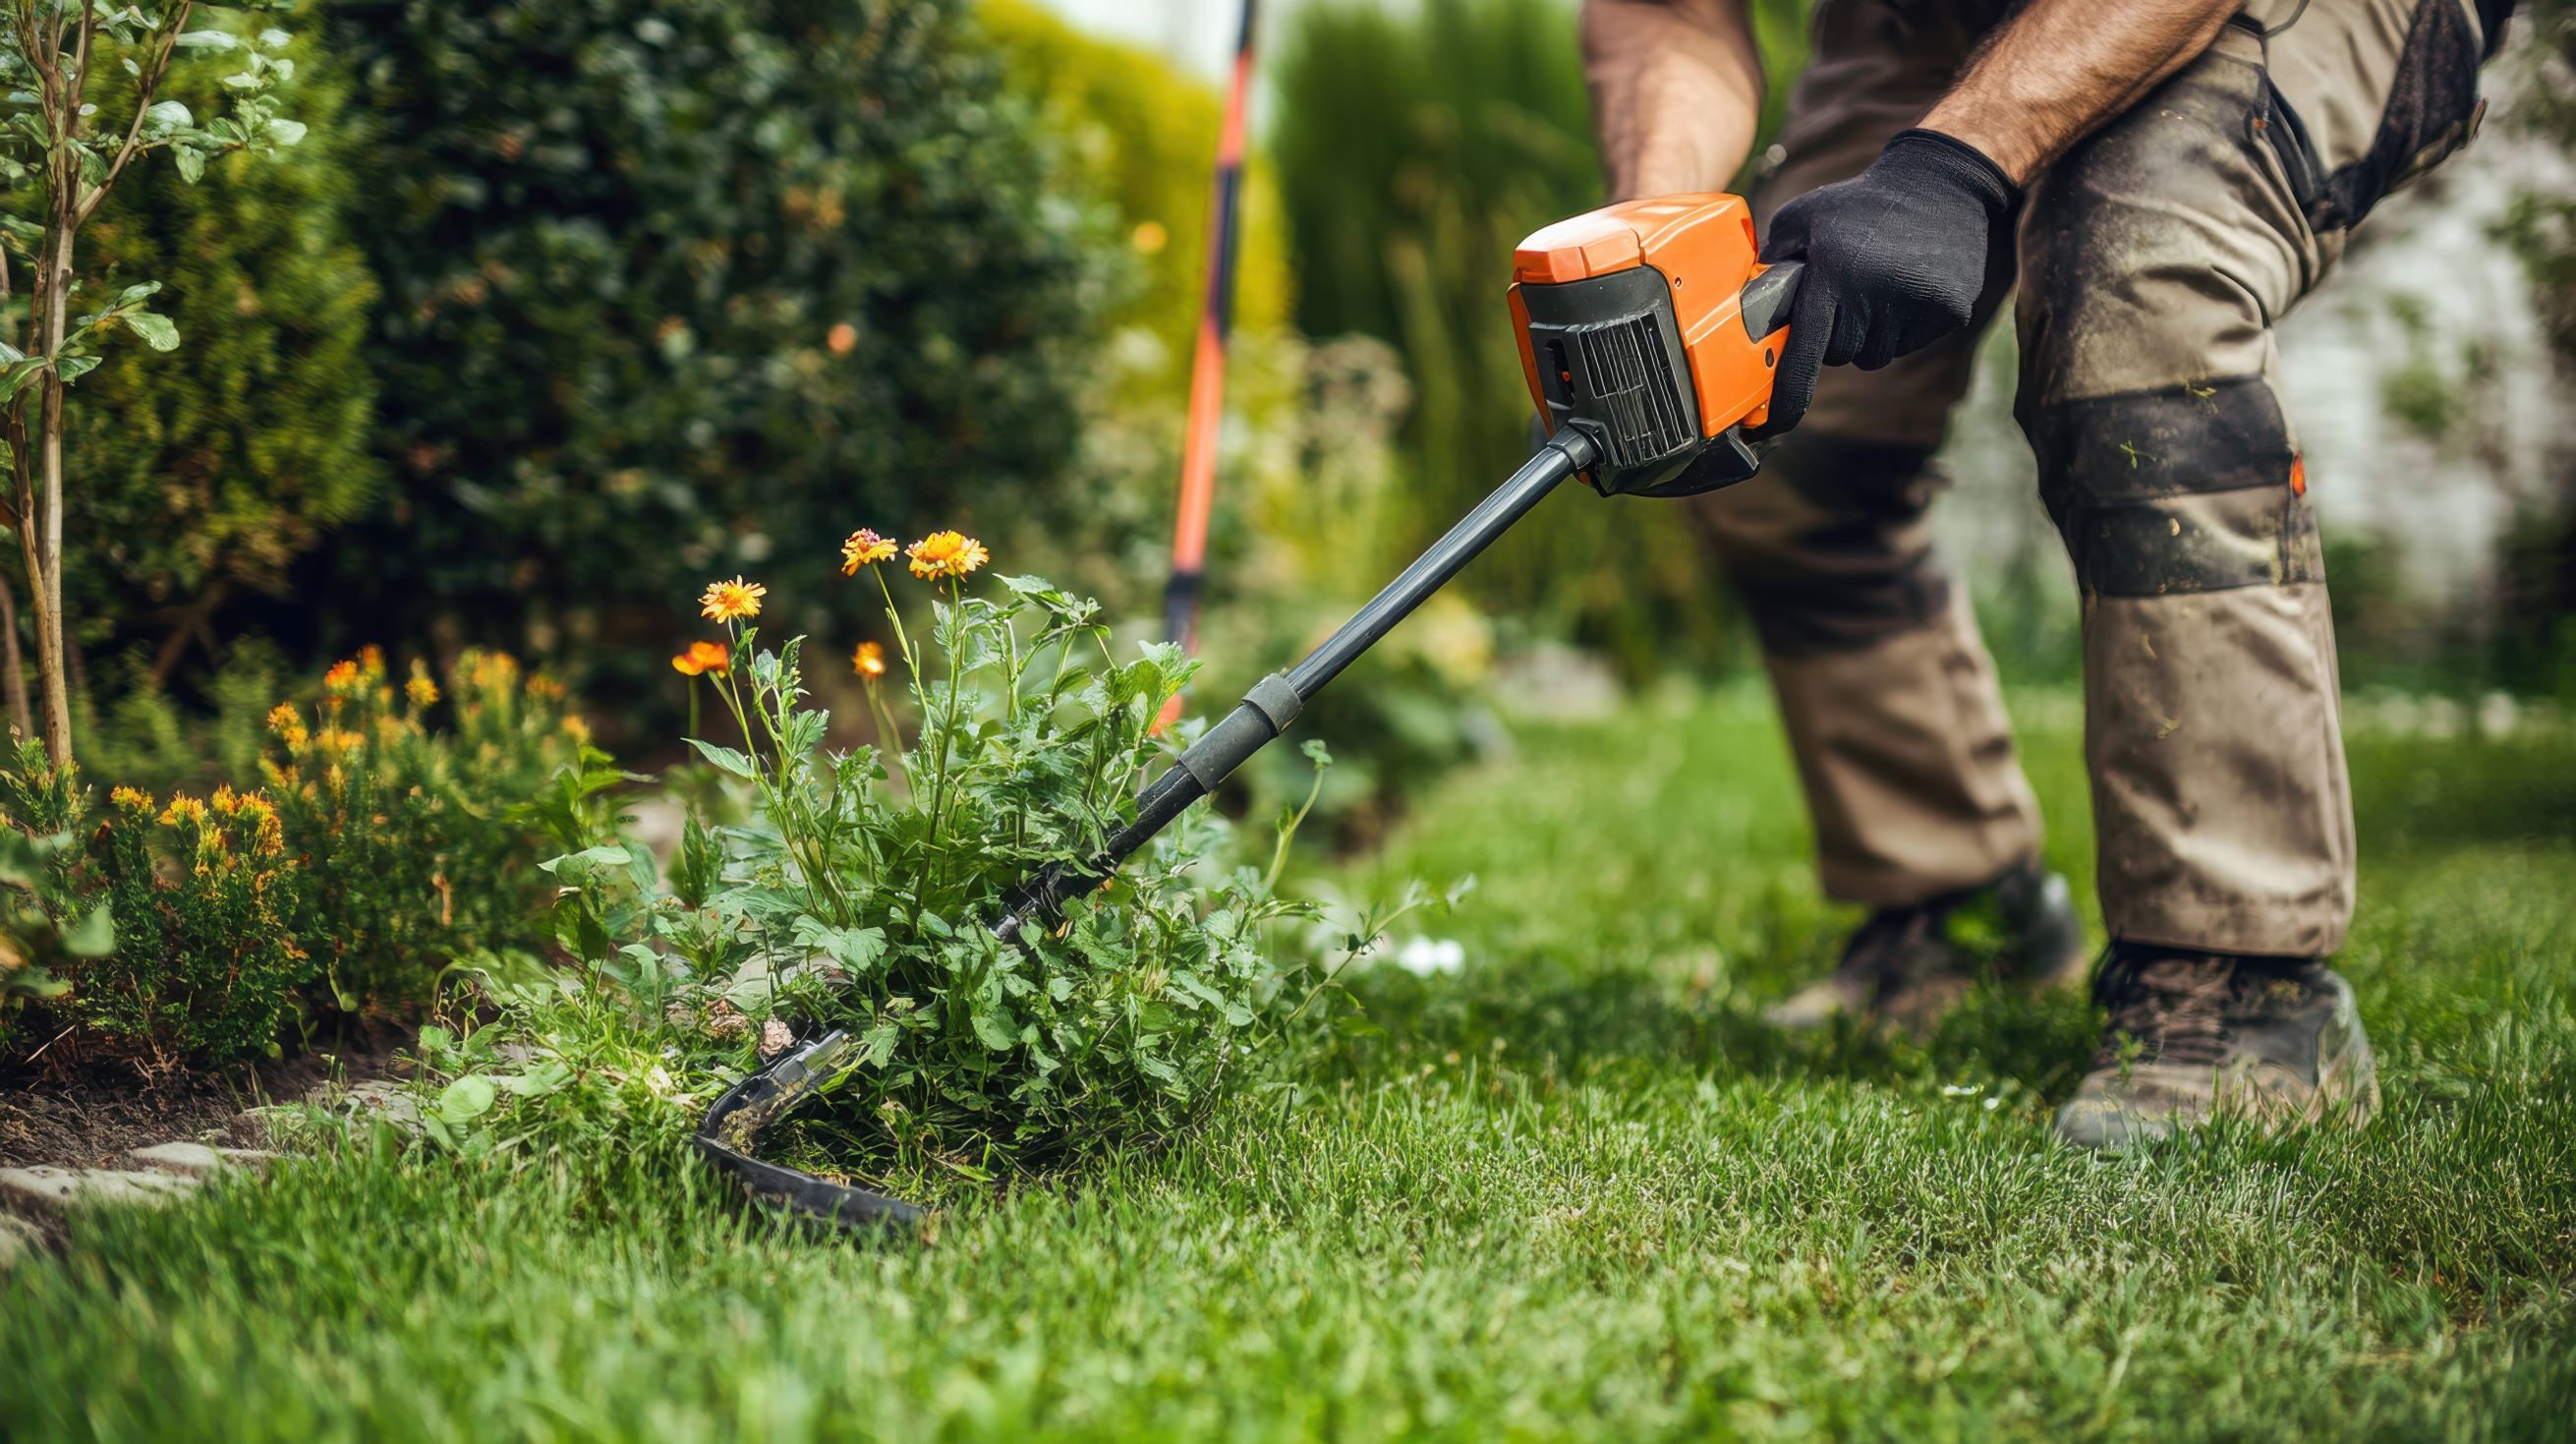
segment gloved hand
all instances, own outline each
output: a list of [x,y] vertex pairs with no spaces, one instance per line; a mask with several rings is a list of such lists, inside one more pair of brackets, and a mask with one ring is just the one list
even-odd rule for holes
[[1807,266],[1790,317],[1791,333],[1775,375],[1770,412],[1761,434],[1774,435],[1795,426],[1811,404],[1820,367],[1848,363],[1874,370],[1967,324],[1986,279],[1988,254],[2018,201],[2018,190],[1995,163],[1967,143],[1937,132],[1915,128],[1898,134],[1862,175],[1802,194],[1774,213],[1760,256],[1765,263],[1802,258]]

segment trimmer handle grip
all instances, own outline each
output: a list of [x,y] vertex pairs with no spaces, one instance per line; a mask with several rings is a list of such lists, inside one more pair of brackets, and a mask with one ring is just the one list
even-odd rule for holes
[[1759,340],[1772,335],[1788,324],[1805,268],[1804,261],[1789,260],[1771,265],[1747,282],[1741,290],[1739,303],[1745,331],[1750,339]]

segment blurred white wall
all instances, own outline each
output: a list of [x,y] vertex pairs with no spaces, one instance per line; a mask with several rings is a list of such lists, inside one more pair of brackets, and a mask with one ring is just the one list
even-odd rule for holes
[[[1046,4],[1089,31],[1151,47],[1211,79],[1223,73],[1232,49],[1239,15],[1238,0],[1045,0]],[[1265,9],[1277,10],[1292,0],[1273,0]],[[1272,17],[1264,17],[1264,31],[1268,33]]]
[[[1046,4],[1090,31],[1152,47],[1207,78],[1221,77],[1230,63],[1240,17],[1240,0],[1042,0]],[[1260,42],[1266,44],[1282,33],[1279,22],[1305,0],[1260,0]],[[1413,0],[1383,0],[1390,8],[1409,9]]]

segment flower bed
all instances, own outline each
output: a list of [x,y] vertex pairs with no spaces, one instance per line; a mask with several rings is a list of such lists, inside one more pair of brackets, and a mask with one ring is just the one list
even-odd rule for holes
[[[1275,891],[1293,813],[1264,867],[1222,865],[1228,824],[1203,808],[1191,812],[1050,934],[1006,945],[986,931],[1018,881],[1049,863],[1087,859],[1131,816],[1135,790],[1166,753],[1154,721],[1193,671],[1178,649],[1149,644],[1122,662],[1095,606],[1032,576],[986,577],[987,551],[970,536],[938,531],[904,550],[912,625],[894,584],[896,544],[865,530],[844,545],[842,571],[878,593],[894,649],[863,642],[850,655],[875,725],[876,743],[827,752],[828,714],[809,699],[807,639],[762,646],[763,585],[738,576],[707,587],[701,611],[725,632],[675,656],[710,725],[689,741],[731,800],[693,809],[666,867],[616,828],[603,777],[568,785],[554,935],[577,964],[568,971],[489,966],[482,994],[502,1012],[498,1025],[434,1029],[423,1047],[440,1090],[427,1113],[434,1138],[465,1153],[544,1152],[616,1131],[624,1148],[677,1139],[712,1095],[806,1030],[840,1027],[860,1041],[855,1060],[776,1146],[808,1168],[903,1184],[1040,1169],[1082,1152],[1161,1140],[1190,1125],[1279,1030],[1268,1011],[1301,973],[1268,946],[1266,924],[1301,911]],[[918,721],[908,746],[892,714],[897,701]]]

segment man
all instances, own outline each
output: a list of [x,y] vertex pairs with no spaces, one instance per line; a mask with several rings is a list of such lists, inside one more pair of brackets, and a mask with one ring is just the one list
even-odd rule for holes
[[[1766,258],[1808,264],[1776,380],[1771,431],[1786,434],[1755,481],[1701,499],[1700,522],[1745,601],[1765,651],[1815,822],[1827,891],[1874,909],[1833,974],[1773,1011],[1783,1026],[1814,1026],[1838,1011],[1919,1030],[1965,992],[1970,978],[1944,930],[1953,909],[1987,892],[2013,935],[2014,980],[2041,987],[2082,977],[2081,938],[2060,882],[2038,866],[2039,821],[1965,597],[1931,555],[1923,515],[1938,482],[1928,468],[1988,320],[2013,293],[2021,358],[2016,410],[2083,592],[2087,716],[2101,902],[2112,940],[2093,982],[2109,1024],[2094,1070],[2057,1118],[2061,1136],[2084,1147],[2131,1147],[2225,1111],[2275,1121],[2363,1117],[2377,1102],[2373,1062],[2348,986],[2322,961],[2342,943],[2354,903],[2354,846],[2328,606],[2304,471],[2278,386],[2273,324],[2320,281],[2372,204],[2464,143],[2478,116],[2477,67],[2501,36],[2508,0],[1819,0],[1812,66],[1793,94],[1779,161],[1755,193]],[[1743,0],[1586,0],[1581,33],[1612,189],[1619,198],[1724,189],[1748,156],[1762,80]]]

